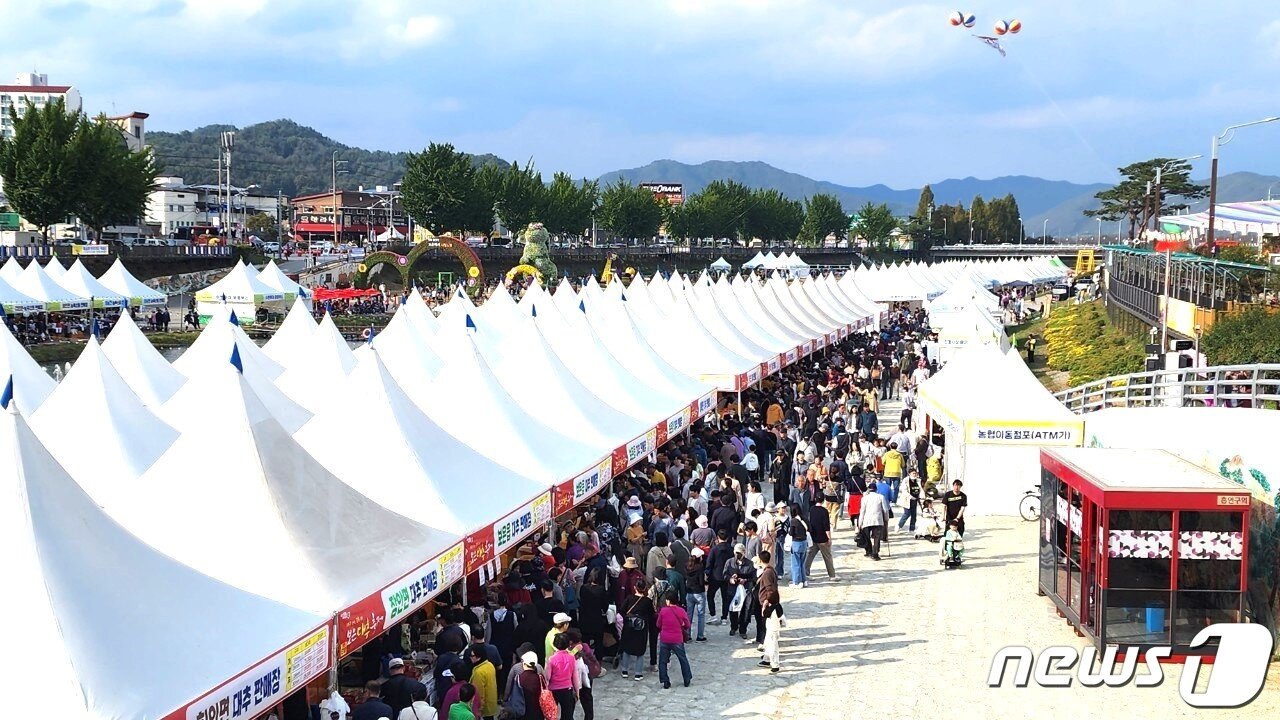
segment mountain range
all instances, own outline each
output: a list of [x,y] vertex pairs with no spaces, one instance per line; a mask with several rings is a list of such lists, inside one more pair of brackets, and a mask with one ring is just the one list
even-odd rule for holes
[[[220,132],[237,129],[233,161],[233,182],[240,187],[255,183],[266,192],[279,191],[287,196],[327,190],[330,186],[334,151],[342,162],[338,187],[389,185],[402,178],[407,152],[371,151],[344,145],[313,129],[288,120],[276,120],[240,128],[223,125],[212,125],[177,133],[150,131],[147,135],[165,174],[181,176],[188,183],[215,183]],[[903,216],[915,211],[920,188],[896,189],[880,184],[863,187],[846,186],[789,172],[759,161],[710,161],[692,164],[662,159],[641,167],[612,171],[599,177],[602,185],[622,178],[634,182],[683,183],[685,195],[697,192],[715,179],[731,179],[753,188],[772,188],[798,200],[822,192],[839,197],[846,211],[852,212],[867,202],[886,203],[894,213]],[[984,179],[946,179],[930,184],[937,205],[961,203],[968,207],[977,194],[987,199],[1012,194],[1018,202],[1028,235],[1037,236],[1045,229],[1053,236],[1092,235],[1099,229],[1096,220],[1083,216],[1083,211],[1097,207],[1096,193],[1111,186],[1105,183],[1086,184],[1019,175]],[[1271,186],[1280,184],[1280,177],[1236,171],[1219,177],[1218,202],[1254,200],[1266,197]],[[507,163],[492,154],[472,155],[476,164],[495,163],[505,167]],[[1101,232],[1114,234],[1115,226],[1104,223]],[[1191,209],[1203,210],[1208,203],[1201,199]]]

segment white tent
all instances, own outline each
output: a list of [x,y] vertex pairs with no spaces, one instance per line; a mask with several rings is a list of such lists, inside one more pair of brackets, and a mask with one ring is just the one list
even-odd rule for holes
[[136,307],[161,306],[167,304],[167,296],[163,293],[150,287],[139,281],[125,268],[121,261],[118,257],[110,268],[97,279],[105,287],[129,299],[130,305]]
[[121,315],[102,344],[103,352],[124,381],[145,405],[152,408],[158,407],[171,398],[186,381],[185,377],[160,355],[126,312]]
[[218,309],[225,308],[235,312],[240,322],[247,325],[251,324],[255,321],[257,307],[264,305],[282,307],[284,302],[284,292],[269,286],[255,277],[256,271],[250,271],[243,262],[238,262],[226,276],[202,290],[196,293],[197,310],[202,322],[213,316]]
[[66,268],[61,264],[56,256],[52,256],[47,262],[44,267],[45,271],[48,275],[58,281],[66,272]]
[[942,364],[949,362],[959,350],[974,344],[991,345],[997,347],[1002,351],[1008,350],[1011,344],[1001,325],[987,312],[974,305],[954,313],[948,314],[942,317],[942,324],[938,329],[938,362]]
[[964,479],[972,515],[1015,515],[1019,496],[1039,482],[1039,446],[1080,446],[1083,440],[1083,420],[1062,405],[1034,376],[1018,355],[987,345],[973,345],[958,352],[946,366],[920,386],[918,397],[920,409],[945,428],[948,480]]
[[715,261],[709,265],[709,269],[721,272],[727,272],[733,269],[732,268],[731,264],[721,256]]
[[0,388],[6,387],[11,380],[14,400],[18,409],[28,415],[34,413],[52,391],[56,383],[34,360],[12,334],[5,322],[0,321]]
[[277,290],[284,294],[284,302],[290,305],[296,298],[305,300],[309,303],[312,295],[309,290],[287,276],[276,264],[273,258],[257,273],[257,279],[264,284]]
[[0,306],[6,314],[40,312],[44,310],[44,303],[37,300],[15,288],[8,280],[0,278]]
[[761,266],[765,263],[766,259],[765,255],[761,252],[758,251],[751,259],[741,265],[742,269],[749,270],[753,270]]
[[399,231],[393,226],[388,226],[383,232],[378,234],[375,238],[375,242],[382,244],[388,243],[394,240],[404,239],[404,234]]
[[263,352],[269,357],[285,368],[306,362],[307,342],[315,331],[317,326],[311,312],[306,306],[301,298],[296,298],[283,321],[262,348]]
[[[334,388],[346,399],[343,405],[329,407],[295,435],[296,440],[332,472],[363,495],[426,526],[445,531],[441,546],[424,551],[423,559],[433,556],[465,535],[485,527],[550,487],[505,468],[463,443],[425,415],[399,388],[375,351],[364,353],[350,376]],[[377,438],[377,447],[365,452],[354,452],[333,440],[348,433],[353,419],[357,417],[361,433]]]
[[63,465],[76,481],[92,494],[98,485],[121,484],[136,481],[177,438],[177,432],[146,408],[107,359],[96,339],[91,338],[70,371],[32,416],[31,426],[49,450],[60,458]]
[[21,292],[44,304],[46,310],[50,312],[84,310],[89,308],[89,297],[72,293],[60,285],[36,262],[32,260],[12,284]]
[[231,313],[218,309],[193,344],[173,363],[174,367],[188,377],[193,377],[209,367],[221,367],[230,356],[234,346],[240,345],[239,352],[247,370],[256,370],[270,380],[276,380],[284,371],[284,367],[272,359],[252,341],[240,326],[238,316],[232,322]]
[[129,298],[103,285],[98,279],[94,278],[84,266],[78,257],[69,268],[62,270],[60,275],[55,278],[58,284],[74,295],[93,299],[93,308],[115,307],[115,308],[128,306]]
[[[381,506],[340,481],[297,444],[230,361],[191,379],[162,410],[162,417],[183,434],[138,481],[95,497],[121,524],[172,557],[225,582],[296,607],[330,614],[347,607],[419,565],[438,544],[440,532],[423,526]],[[233,532],[222,526],[202,531],[191,517],[223,518]]]
[[11,255],[0,268],[0,278],[12,284],[21,274],[23,270],[22,266],[15,257]]
[[[162,718],[246,670],[253,664],[314,633],[329,620],[329,612],[304,612],[209,578],[137,538],[107,516],[66,473],[12,407],[0,419],[0,455],[7,471],[0,473],[0,542],[5,547],[0,566],[7,583],[5,610],[15,619],[8,631],[8,641],[22,652],[3,653],[0,669],[8,677],[24,677],[24,690],[8,699],[9,714],[26,717],[46,716],[69,720],[94,720],[104,718]],[[212,532],[183,513],[180,535],[214,541],[223,533]],[[324,662],[313,670],[284,680],[278,693],[263,700],[278,700],[324,670]],[[251,562],[261,564],[261,550]]]
[[326,312],[323,319],[302,345],[296,362],[276,379],[277,387],[301,406],[314,413],[334,405],[346,405],[352,400],[332,390],[341,385],[356,363],[351,350],[330,316]]

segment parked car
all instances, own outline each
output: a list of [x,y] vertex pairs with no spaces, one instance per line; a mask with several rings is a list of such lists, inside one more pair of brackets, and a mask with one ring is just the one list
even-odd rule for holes
[[281,247],[279,242],[268,241],[262,243],[262,250],[267,253],[278,254],[280,251]]

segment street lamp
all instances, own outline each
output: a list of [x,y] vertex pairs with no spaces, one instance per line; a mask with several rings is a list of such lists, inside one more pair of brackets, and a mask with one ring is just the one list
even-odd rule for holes
[[1019,245],[1022,245],[1025,239],[1025,225],[1022,217],[1019,217],[1020,229],[1020,236]]
[[1046,217],[1043,222],[1042,229],[1042,233],[1041,240],[1042,244],[1047,244],[1047,226],[1048,218]]
[[1267,193],[1267,200],[1269,203],[1272,199],[1272,195],[1271,191],[1275,186],[1276,184],[1280,184],[1280,180],[1272,183],[1268,188]]
[[1102,222],[1102,218],[1098,216],[1097,220],[1098,224],[1096,245],[1101,246]]
[[1273,122],[1280,120],[1280,116],[1274,116],[1259,120],[1235,125],[1227,127],[1220,135],[1213,136],[1211,142],[1211,177],[1209,199],[1209,215],[1207,229],[1207,241],[1208,249],[1212,252],[1215,246],[1215,225],[1216,215],[1215,210],[1218,169],[1218,147],[1228,143],[1233,139],[1235,130],[1245,127]]
[[[338,150],[332,152],[332,195],[333,205],[332,209],[333,243],[335,247],[339,242],[339,212],[338,193],[336,185],[336,179],[338,174],[348,172],[344,169],[340,171],[338,167],[339,162],[346,164],[345,160],[341,161],[337,160]],[[316,256],[309,246],[308,253],[313,259],[313,263]]]

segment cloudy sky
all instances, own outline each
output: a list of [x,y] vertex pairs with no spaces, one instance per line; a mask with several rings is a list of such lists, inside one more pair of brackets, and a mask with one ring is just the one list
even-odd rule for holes
[[[181,130],[211,123],[248,124],[287,116],[350,145],[389,150],[419,149],[431,141],[448,141],[468,151],[535,159],[540,168],[589,176],[666,157],[682,161],[762,160],[788,170],[845,184],[907,187],[951,177],[1023,174],[1077,181],[1112,181],[1116,166],[1157,155],[1208,154],[1211,134],[1233,123],[1280,114],[1280,11],[1256,0],[1219,2],[976,0],[960,7],[875,0],[268,0],[0,0],[0,15],[8,29],[0,46],[0,79],[35,69],[81,90],[88,112],[147,111],[150,129]],[[1247,131],[1222,152],[1222,169],[1276,172],[1280,154],[1279,124]],[[1020,18],[1025,30],[1004,42],[1005,59],[945,20],[956,9],[974,13],[983,35],[997,19]]]

